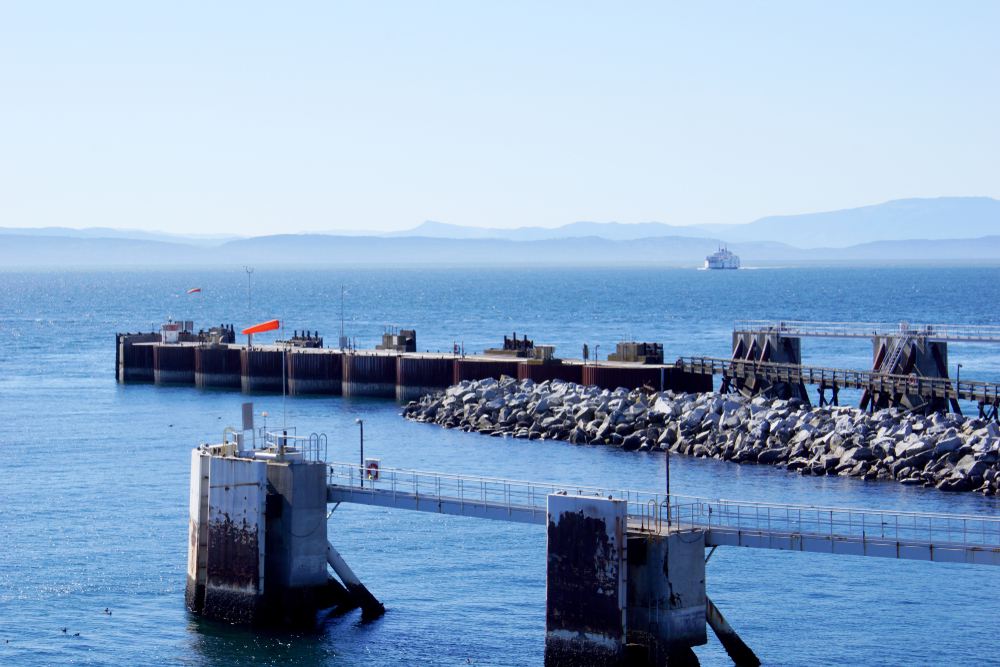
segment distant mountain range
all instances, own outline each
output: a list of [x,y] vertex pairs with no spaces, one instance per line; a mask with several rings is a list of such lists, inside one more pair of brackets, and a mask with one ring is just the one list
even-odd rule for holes
[[[0,266],[51,265],[83,265],[278,264],[301,265],[311,264],[476,265],[628,265],[675,264],[694,267],[703,265],[704,257],[718,247],[718,240],[681,237],[656,237],[624,241],[587,237],[533,241],[514,241],[502,239],[440,239],[421,237],[340,237],[325,235],[282,235],[233,240],[216,247],[127,239],[51,237],[8,235],[0,238]],[[757,262],[777,262],[862,260],[869,261],[929,260],[1000,260],[1000,235],[974,239],[951,240],[881,241],[849,247],[802,250],[780,243],[752,242],[730,244],[730,248],[741,256],[744,266]]]
[[30,228],[10,228],[0,227],[0,236],[7,235],[82,238],[128,239],[137,240],[179,242],[207,246],[216,246],[231,240],[246,237],[230,234],[178,234],[156,231],[150,232],[139,230],[104,228],[98,227],[79,229],[60,227]]
[[0,265],[115,265],[219,263],[221,257],[226,263],[351,264],[625,264],[676,263],[701,266],[705,256],[725,243],[744,261],[902,260],[1000,260],[1000,201],[988,198],[941,198],[892,201],[881,205],[828,213],[767,217],[749,224],[682,227],[653,222],[637,224],[579,222],[555,228],[486,229],[426,222],[412,230],[370,236],[358,231],[333,234],[288,234],[247,238],[222,235],[188,235],[99,228],[76,230],[65,228],[24,229],[0,228]]
[[553,228],[533,227],[523,227],[511,229],[470,227],[430,221],[409,230],[380,234],[385,237],[412,237],[416,236],[434,238],[471,239],[485,239],[489,238],[519,241],[534,241],[566,238],[597,237],[612,240],[632,240],[655,237],[666,237],[713,238],[713,233],[699,227],[675,226],[657,222],[623,224],[615,222],[602,223],[592,222],[577,222]]
[[766,217],[744,225],[706,225],[702,227],[713,235],[733,242],[766,240],[785,243],[802,248],[841,248],[878,241],[922,239],[973,239],[1000,233],[1000,201],[984,197],[942,198],[932,199],[912,199],[896,200],[873,206],[822,213]]
[[[494,238],[521,241],[532,241],[593,236],[614,240],[632,240],[655,237],[713,238],[728,242],[766,241],[782,243],[799,248],[842,248],[875,241],[921,239],[971,239],[1000,233],[1000,201],[985,197],[944,197],[933,199],[909,199],[892,201],[877,205],[831,212],[767,217],[745,224],[715,224],[683,226],[654,222],[623,224],[619,223],[577,222],[553,228],[523,227],[510,229],[472,227],[428,221],[412,229],[387,233],[370,233],[374,236],[470,239]],[[351,231],[338,234],[354,236],[364,232]]]

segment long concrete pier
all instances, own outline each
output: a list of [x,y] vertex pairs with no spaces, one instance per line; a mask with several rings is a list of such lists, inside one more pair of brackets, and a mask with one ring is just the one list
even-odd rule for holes
[[689,393],[711,391],[714,383],[711,376],[686,371],[673,365],[623,361],[600,361],[562,360],[558,362],[543,362],[499,354],[471,355],[370,350],[341,351],[321,348],[266,345],[209,344],[201,342],[161,343],[158,334],[131,335],[119,333],[116,374],[120,383],[154,382],[158,385],[240,390],[245,393],[282,392],[283,384],[290,395],[332,395],[379,397],[407,401],[429,392],[446,388],[466,380],[500,379],[504,375],[521,380],[561,380],[613,390],[617,388],[684,391]]

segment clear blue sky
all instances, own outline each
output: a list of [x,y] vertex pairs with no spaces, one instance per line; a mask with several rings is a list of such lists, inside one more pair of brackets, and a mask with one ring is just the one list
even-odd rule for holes
[[549,2],[262,3],[106,2],[41,3],[0,1],[0,227],[101,226],[182,232],[267,233],[341,229],[395,230],[412,227],[427,219],[474,226],[555,226],[579,220],[685,224],[747,222],[762,216],[841,209],[908,197],[1000,195],[1000,2],[830,2],[565,3]]

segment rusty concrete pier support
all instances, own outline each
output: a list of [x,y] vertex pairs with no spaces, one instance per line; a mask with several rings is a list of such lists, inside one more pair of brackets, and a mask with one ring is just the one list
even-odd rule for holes
[[[381,613],[384,609],[358,580],[328,542],[326,465],[321,462],[303,460],[301,452],[283,448],[279,451],[261,450],[241,451],[238,442],[213,446],[202,446],[192,452],[188,562],[185,602],[191,611],[209,619],[244,625],[277,625],[308,626],[315,622],[316,610],[337,606],[362,607],[367,617]],[[327,568],[333,561],[344,586],[331,577]]]
[[670,531],[665,525],[658,531],[628,529],[626,501],[587,496],[555,494],[548,496],[545,665],[551,667],[570,665],[577,667],[615,665],[637,665],[661,667],[667,664],[698,664],[691,647],[706,644],[705,533],[700,530]]
[[547,497],[546,633],[544,663],[548,667],[621,664],[625,656],[627,563],[627,501],[555,494]]

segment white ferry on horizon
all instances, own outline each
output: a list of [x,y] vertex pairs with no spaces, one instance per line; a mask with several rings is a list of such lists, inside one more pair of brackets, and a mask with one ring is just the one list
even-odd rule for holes
[[724,248],[720,248],[718,251],[707,256],[705,262],[704,269],[740,269],[740,263],[739,257],[728,250],[728,247]]

